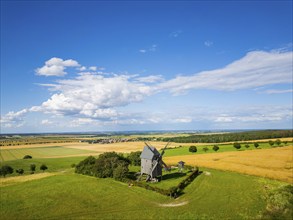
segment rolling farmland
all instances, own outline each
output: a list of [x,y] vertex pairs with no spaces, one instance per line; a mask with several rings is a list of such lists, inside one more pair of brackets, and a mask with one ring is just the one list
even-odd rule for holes
[[252,175],[260,176],[285,181],[292,184],[293,182],[293,147],[288,145],[287,147],[283,147],[268,149],[261,149],[241,151],[227,152],[222,153],[220,152],[216,153],[193,155],[185,155],[166,157],[164,162],[171,164],[175,164],[181,160],[185,161],[187,164],[195,166],[203,167],[207,167],[224,170],[235,171],[241,173]]

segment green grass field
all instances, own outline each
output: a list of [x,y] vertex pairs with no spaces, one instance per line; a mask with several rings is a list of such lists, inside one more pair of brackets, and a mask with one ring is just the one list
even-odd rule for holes
[[[197,147],[197,152],[195,153],[189,152],[189,146],[185,146],[169,149],[165,150],[164,158],[165,157],[171,156],[188,155],[202,154],[213,153],[217,153],[213,150],[213,146],[215,145],[197,146],[195,142],[195,144],[192,144]],[[247,148],[246,149],[245,144],[241,143],[241,148],[238,150],[233,147],[233,144],[216,144],[219,146],[219,150],[217,152],[239,151],[250,150],[256,149],[253,144],[254,143],[249,143],[249,146],[251,147]],[[266,149],[273,148],[268,144],[270,143],[263,143],[259,142],[259,146],[258,149]],[[209,150],[205,152],[203,149],[205,147],[209,148],[207,149]],[[288,142],[286,146],[290,145],[291,144],[292,146],[292,142]]]
[[[254,219],[260,216],[266,206],[264,181],[266,187],[280,187],[284,183],[239,174],[230,172],[226,172],[209,169],[204,169],[210,175],[201,174],[184,190],[184,194],[176,200],[139,187],[130,187],[126,184],[109,179],[101,179],[69,173],[59,174],[59,175],[3,187],[1,187],[1,205],[0,214],[2,219]],[[183,206],[173,206],[181,203]]]
[[[19,169],[24,169],[24,175],[29,175],[30,173],[30,164],[35,164],[36,166],[36,172],[34,173],[40,173],[42,172],[39,167],[43,164],[47,165],[48,169],[47,172],[56,172],[65,170],[70,169],[72,164],[77,164],[87,156],[81,156],[83,157],[78,157],[58,158],[46,158],[26,159],[22,159],[10,161],[6,161],[1,164],[4,165],[8,165],[14,168],[14,170]],[[12,176],[16,176],[20,175],[14,172],[14,173],[7,176],[7,177]]]
[[1,149],[0,152],[0,162],[14,160],[21,159],[26,155],[30,155],[34,158],[54,157],[72,155],[82,154],[91,153],[95,154],[98,152],[93,151],[78,149],[64,147],[58,146],[51,146],[53,147],[48,147],[28,148],[8,149]]

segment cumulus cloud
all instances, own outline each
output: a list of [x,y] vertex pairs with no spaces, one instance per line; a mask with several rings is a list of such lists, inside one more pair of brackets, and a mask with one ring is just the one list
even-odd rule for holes
[[47,61],[46,61],[44,66],[40,68],[37,68],[35,71],[37,75],[48,76],[63,76],[67,74],[68,73],[64,70],[68,67],[77,67],[81,65],[76,61],[71,59],[65,60],[64,60],[60,58],[54,57]]
[[9,112],[0,119],[1,125],[1,127],[5,127],[9,128],[14,127],[20,127],[24,125],[24,119],[25,115],[30,111],[28,109],[24,109],[16,112],[12,111]]
[[180,94],[192,89],[208,89],[226,91],[230,91],[242,89],[257,88],[266,85],[284,83],[292,83],[292,51],[280,53],[276,52],[256,51],[247,53],[243,58],[235,61],[223,68],[210,71],[205,71],[189,76],[179,76],[175,78],[157,85],[157,90],[167,90],[174,94]]
[[[266,112],[259,109],[251,109],[246,113],[241,112],[221,111],[211,112],[203,111],[195,113],[170,115],[168,112],[158,115],[142,114],[147,116],[145,117],[133,114],[129,115],[122,113],[123,107],[133,103],[141,102],[147,97],[162,92],[169,92],[175,95],[178,95],[190,90],[203,89],[226,91],[230,91],[242,89],[253,89],[274,84],[287,83],[292,83],[292,51],[279,51],[275,50],[270,52],[264,51],[253,51],[248,53],[243,57],[222,68],[209,71],[200,72],[190,76],[179,76],[169,80],[165,80],[161,75],[153,75],[142,77],[135,75],[122,75],[91,72],[85,72],[77,74],[74,78],[58,80],[55,82],[41,85],[47,87],[51,93],[51,97],[38,105],[16,112],[9,112],[1,118],[1,127],[15,127],[23,125],[25,115],[29,112],[40,112],[63,116],[70,116],[78,119],[71,124],[76,125],[96,121],[106,123],[126,124],[157,123],[189,123],[199,120],[209,121],[215,123],[221,123],[269,121],[289,120],[292,116],[292,108],[283,108],[277,109],[269,106],[270,110],[274,109],[275,111]],[[46,62],[44,67],[51,69],[47,70],[41,68],[36,71],[40,74],[57,75],[65,75],[65,69],[68,67],[80,67],[77,61],[71,60],[65,60],[58,58],[52,58]],[[267,90],[266,93],[272,94],[292,92],[292,90]],[[40,124],[50,124],[50,120],[43,120]],[[91,67],[86,69],[98,69]],[[265,106],[264,109],[269,107]]]
[[60,80],[55,84],[45,85],[50,87],[50,90],[54,92],[50,99],[44,102],[39,106],[32,107],[31,111],[41,111],[47,113],[52,113],[62,115],[70,115],[83,116],[100,119],[114,119],[119,114],[113,108],[127,105],[134,102],[140,102],[147,96],[152,94],[150,87],[138,82],[132,82],[128,76],[121,75],[119,76],[106,77],[101,75],[91,74],[87,74],[85,75],[81,75],[75,78],[66,80]]
[[97,69],[97,67],[96,66],[93,66],[89,67],[89,70],[94,71],[98,70]]

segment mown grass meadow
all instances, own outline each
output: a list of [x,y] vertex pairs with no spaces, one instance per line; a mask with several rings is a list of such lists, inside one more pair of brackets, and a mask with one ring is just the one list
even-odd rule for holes
[[[109,179],[99,179],[92,177],[68,173],[49,177],[13,185],[1,187],[1,207],[0,214],[3,219],[94,219],[196,219],[254,219],[260,217],[266,206],[266,195],[264,186],[261,178],[248,176],[230,172],[226,172],[209,169],[204,169],[202,174],[195,179],[190,185],[186,187],[182,196],[175,200],[151,191],[138,187],[130,187],[126,184]],[[284,183],[267,180],[267,185],[273,185],[276,187],[282,186]]]

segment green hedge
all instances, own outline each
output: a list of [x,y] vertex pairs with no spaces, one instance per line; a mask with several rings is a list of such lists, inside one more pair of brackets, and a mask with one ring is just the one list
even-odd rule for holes
[[162,189],[155,186],[151,186],[143,182],[139,182],[131,180],[130,182],[128,179],[128,183],[132,184],[132,185],[144,188],[148,190],[151,190],[158,193],[175,198],[183,191],[185,187],[191,183],[200,173],[198,168],[195,169],[195,170],[179,183],[176,187],[172,187],[168,189]]

